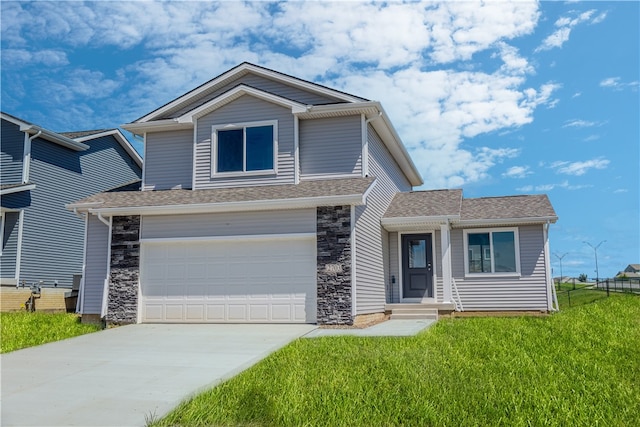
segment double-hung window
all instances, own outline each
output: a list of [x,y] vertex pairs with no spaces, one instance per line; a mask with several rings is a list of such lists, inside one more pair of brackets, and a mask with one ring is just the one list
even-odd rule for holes
[[464,235],[465,257],[465,273],[470,276],[491,274],[496,275],[520,275],[520,269],[518,233],[516,228],[499,228],[497,229],[487,229],[465,230]]
[[213,162],[212,175],[218,175],[223,174],[234,175],[276,173],[277,145],[277,121],[272,121],[261,122],[243,123],[242,124],[213,126],[212,145],[212,152]]

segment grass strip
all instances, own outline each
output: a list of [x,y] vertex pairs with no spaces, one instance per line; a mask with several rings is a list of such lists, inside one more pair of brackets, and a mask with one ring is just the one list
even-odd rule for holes
[[617,295],[546,317],[441,319],[435,326],[415,337],[393,338],[331,337],[298,340],[236,377],[184,403],[153,426],[382,426],[393,425],[418,426],[485,425],[523,426],[640,425],[640,298],[629,295]]
[[25,312],[7,312],[0,314],[0,352],[4,353],[24,348],[64,339],[100,330],[101,326],[92,324],[81,324],[78,316],[74,314],[59,313]]

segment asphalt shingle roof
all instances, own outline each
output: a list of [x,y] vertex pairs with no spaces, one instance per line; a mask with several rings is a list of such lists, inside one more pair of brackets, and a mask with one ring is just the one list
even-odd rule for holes
[[444,216],[459,215],[461,207],[462,197],[462,190],[435,190],[433,191],[417,191],[400,193],[396,194],[384,216],[386,218],[410,217],[433,216]]
[[521,195],[517,196],[493,197],[463,199],[462,203],[461,220],[527,218],[555,217],[557,216],[547,196],[545,195]]
[[373,176],[368,178],[355,178],[328,180],[306,181],[294,184],[211,189],[190,190],[186,189],[143,191],[115,191],[99,193],[73,203],[75,205],[96,203],[98,208],[148,207],[224,203],[276,200],[364,194],[374,180]]
[[462,195],[462,190],[432,190],[401,193],[396,194],[383,218],[409,218],[453,216],[459,216],[461,221],[474,220],[490,220],[536,218],[548,218],[557,216],[547,196],[543,195],[528,195],[497,197],[475,198],[464,199]]
[[111,129],[99,129],[97,130],[76,131],[68,132],[59,132],[60,134],[72,139],[85,137],[86,136],[97,134],[110,130]]

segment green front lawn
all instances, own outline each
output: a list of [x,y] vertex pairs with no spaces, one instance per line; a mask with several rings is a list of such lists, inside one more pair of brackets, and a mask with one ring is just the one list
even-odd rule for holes
[[84,324],[80,323],[78,316],[71,314],[59,313],[53,314],[36,312],[32,313],[26,312],[0,313],[0,352],[4,353],[24,348],[64,339],[96,331],[101,329],[100,325]]
[[153,425],[214,426],[379,426],[394,425],[417,426],[526,426],[537,425],[564,426],[640,426],[640,296],[614,295],[590,304],[569,309],[548,317],[443,319],[430,329],[412,338],[378,338],[332,337],[298,340],[233,379],[196,397]]

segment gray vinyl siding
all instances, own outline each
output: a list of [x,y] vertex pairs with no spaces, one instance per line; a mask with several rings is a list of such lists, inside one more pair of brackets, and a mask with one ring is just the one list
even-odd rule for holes
[[2,254],[0,257],[0,277],[5,278],[14,279],[15,277],[16,258],[17,254],[19,223],[20,212],[4,212],[4,228],[2,238]]
[[146,134],[145,145],[145,173],[143,190],[188,189],[192,189],[193,153],[193,130],[180,130]]
[[300,179],[310,179],[328,177],[335,175],[351,175],[360,176],[362,172],[362,120],[361,115],[353,116],[305,120],[299,121],[300,138],[299,136],[300,174]]
[[100,314],[102,303],[104,286],[104,282],[107,276],[108,264],[109,236],[109,227],[103,223],[95,215],[89,215],[87,227],[87,236],[86,259],[84,281],[83,306],[80,311],[85,314]]
[[170,117],[178,117],[191,110],[213,99],[235,87],[242,84],[285,98],[307,105],[327,104],[329,103],[342,102],[335,98],[329,97],[287,85],[283,83],[252,74],[247,74],[214,91],[201,97],[171,114]]
[[1,120],[1,143],[0,166],[0,181],[3,185],[14,183],[22,183],[22,171],[24,151],[24,138],[25,134],[19,130],[19,126],[11,122],[5,120]]
[[192,214],[157,216],[143,216],[141,238],[180,238],[249,235],[298,233],[316,233],[316,209],[296,209],[294,210],[200,214]]
[[[290,110],[251,96],[242,96],[236,100],[198,119],[197,126],[196,158],[195,165],[196,180],[195,189],[283,184],[291,184],[295,182],[294,171],[294,119]],[[216,125],[235,124],[260,121],[277,120],[278,136],[277,175],[269,174],[256,176],[238,177],[218,177],[212,178],[212,126]]]
[[464,279],[463,229],[452,229],[452,255],[453,273],[465,311],[500,310],[547,310],[547,296],[543,229],[541,225],[519,227],[519,235],[521,274],[521,278],[501,278],[497,277],[477,278]]
[[25,209],[24,218],[20,279],[29,283],[43,281],[45,285],[50,286],[57,280],[59,286],[72,287],[72,276],[82,272],[85,221],[66,209],[65,204],[74,202],[88,196],[139,178],[141,170],[112,136],[106,136],[85,142],[91,147],[87,151],[77,152],[47,141],[36,139],[32,144],[32,151],[30,181],[36,184],[36,189],[30,191],[31,205]]
[[389,248],[388,252],[389,268],[389,280],[395,279],[395,283],[390,283],[390,290],[387,299],[389,303],[398,303],[400,300],[400,293],[399,289],[400,283],[400,262],[401,262],[398,249],[398,244],[399,232],[389,232],[388,235]]
[[367,206],[356,206],[356,246],[355,250],[356,280],[356,314],[374,313],[383,311],[386,298],[386,291],[389,281],[388,272],[384,266],[388,261],[385,257],[387,251],[383,250],[383,246],[387,239],[386,232],[380,224],[380,220],[397,191],[408,191],[412,188],[409,182],[373,128],[369,124],[368,131],[369,163],[369,173],[376,178],[376,185],[367,197]]

